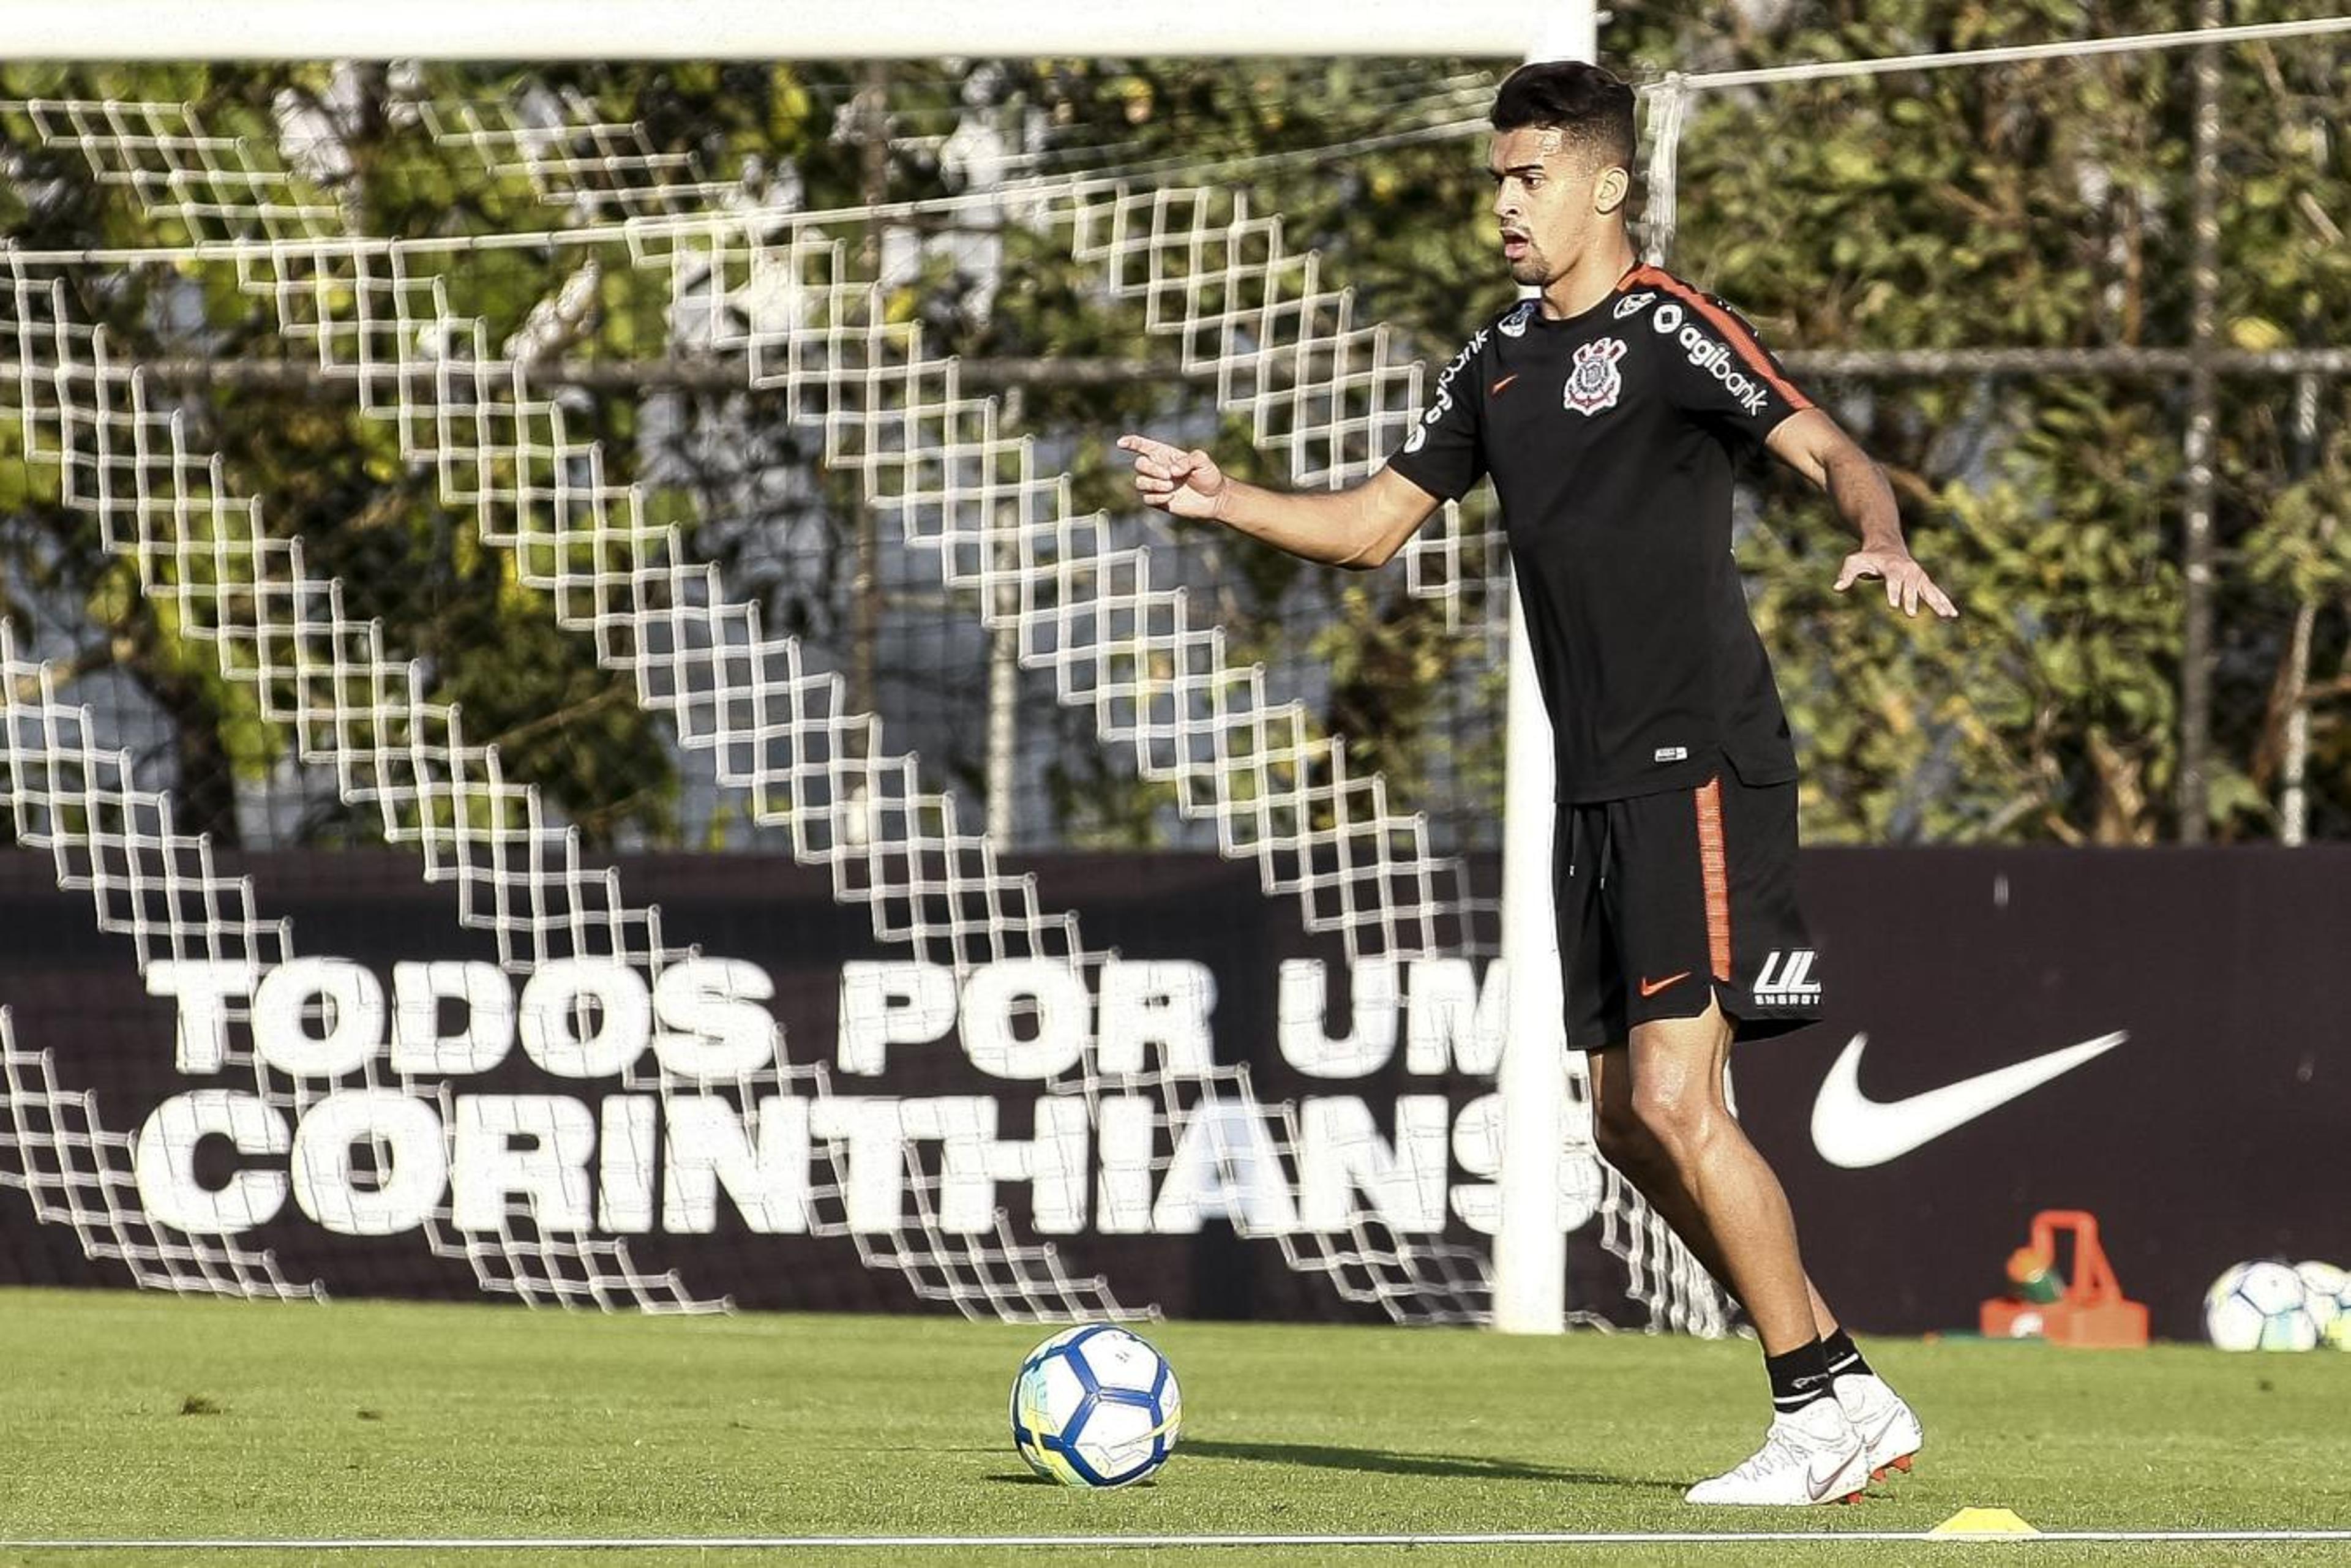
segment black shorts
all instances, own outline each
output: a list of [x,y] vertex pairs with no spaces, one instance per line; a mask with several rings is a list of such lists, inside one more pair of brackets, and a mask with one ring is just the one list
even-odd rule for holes
[[1625,1043],[1633,1026],[1656,1019],[1696,1017],[1717,997],[1740,1040],[1768,1038],[1815,1021],[1821,1015],[1822,977],[1796,896],[1796,784],[1749,787],[1726,773],[1699,788],[1561,808],[1554,849],[1556,911],[1570,1047],[1587,1051]]

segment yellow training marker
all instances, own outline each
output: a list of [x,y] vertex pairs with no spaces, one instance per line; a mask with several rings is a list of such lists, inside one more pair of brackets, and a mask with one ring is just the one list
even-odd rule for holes
[[2006,1508],[1964,1508],[1928,1531],[1931,1536],[1959,1538],[2032,1536],[2041,1533],[2013,1511]]

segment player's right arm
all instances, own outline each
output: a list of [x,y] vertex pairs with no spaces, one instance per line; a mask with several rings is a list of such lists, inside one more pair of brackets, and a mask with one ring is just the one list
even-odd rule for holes
[[1132,433],[1120,438],[1118,447],[1134,455],[1134,485],[1146,504],[1175,516],[1217,522],[1303,559],[1348,569],[1371,570],[1387,562],[1442,500],[1389,466],[1347,490],[1330,492],[1278,492],[1231,478],[1201,449],[1186,450]]

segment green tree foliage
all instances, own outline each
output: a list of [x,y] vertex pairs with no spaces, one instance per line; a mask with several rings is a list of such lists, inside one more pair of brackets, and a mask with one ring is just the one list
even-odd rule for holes
[[[1893,473],[1917,549],[1969,612],[1956,628],[1897,626],[1824,591],[1844,545],[1824,506],[1783,475],[1761,476],[1762,511],[1743,558],[1813,774],[1806,829],[1823,839],[2034,837],[2127,844],[2174,836],[2184,580],[2179,570],[2184,380],[2113,378],[1820,383],[1829,405]],[[2191,53],[2177,51],[1761,88],[1699,99],[1680,153],[1678,267],[1746,308],[1782,349],[2180,346],[2190,340]],[[2219,832],[2256,838],[2272,832],[2279,691],[2298,607],[2318,606],[2313,658],[2323,672],[2344,657],[2346,596],[2323,570],[2330,493],[2286,428],[2292,382],[2238,375],[2220,383],[2220,542],[2212,810]],[[2231,47],[2223,68],[2220,313],[2230,347],[2328,346],[2351,304],[2351,252],[2336,225],[2351,190],[2339,109],[2351,99],[2351,62],[2330,40]],[[1890,4],[1793,5],[1775,30],[1717,34],[1676,5],[1620,10],[1610,35],[1643,75],[2165,30],[2182,25],[2177,6]],[[2321,691],[2312,782],[2322,831],[2351,829],[2351,774],[2342,769],[2340,697]],[[2308,8],[2241,4],[2230,21],[2285,20]],[[2327,395],[2321,429],[2340,431],[2340,391]],[[2300,551],[2308,568],[2263,568]]]
[[[598,666],[590,640],[559,631],[546,598],[519,583],[512,560],[482,548],[477,517],[443,504],[430,467],[403,461],[391,426],[361,414],[350,383],[274,389],[192,383],[169,389],[197,447],[222,455],[231,494],[260,497],[272,533],[302,539],[313,571],[342,580],[347,612],[381,622],[389,648],[421,660],[431,674],[430,699],[461,706],[471,741],[497,743],[509,779],[534,782],[592,844],[668,833],[676,786],[656,721],[636,705],[632,682]],[[263,723],[249,691],[222,678],[213,647],[189,642],[161,597],[138,593],[128,565],[105,551],[88,512],[61,505],[53,467],[14,461],[0,472],[0,550],[15,587],[6,607],[23,622],[62,592],[81,598],[91,620],[78,671],[113,669],[169,714],[176,734],[183,823],[239,842],[232,782],[257,783],[292,752],[293,738]],[[345,207],[357,232],[417,237],[545,228],[556,217],[528,182],[414,133],[377,73],[341,137],[354,168],[348,181],[304,195]],[[107,326],[143,358],[300,359],[304,347],[281,342],[268,301],[239,288],[232,267],[193,267],[74,272],[76,317]],[[270,108],[283,91],[315,103],[329,87],[325,68],[196,71],[145,67],[55,72],[10,68],[0,78],[8,96],[190,103],[212,134],[242,138],[247,153],[276,168],[279,138]],[[9,116],[9,141],[26,161],[12,187],[41,194],[25,204],[9,237],[26,247],[138,246],[238,237],[229,227],[159,216],[102,184],[70,150],[43,147],[22,113]],[[500,251],[453,278],[454,307],[484,319],[496,341],[563,281],[550,258]],[[298,832],[314,843],[373,833],[373,816],[313,803]],[[455,98],[504,91],[508,83],[453,75],[427,78],[423,89]],[[169,305],[176,289],[202,288],[201,319]],[[17,457],[22,438],[12,419],[0,433],[0,456]]]
[[[1917,551],[1967,611],[1956,627],[1907,622],[1828,588],[1846,544],[1826,506],[1788,474],[1757,469],[1742,507],[1740,556],[1803,749],[1813,838],[2142,843],[2176,836],[2185,382],[2167,377],[1997,377],[1811,378],[1893,478]],[[1733,300],[1781,350],[2184,346],[2189,338],[2191,54],[2180,51],[1746,89],[1694,99],[1680,151],[1676,269]],[[1222,186],[1322,257],[1322,277],[1437,361],[1511,294],[1492,247],[1479,123],[1499,72],[1491,62],[1033,60],[889,68],[884,194],[911,202],[959,188],[948,134],[979,113],[1059,169],[1126,169],[1137,183]],[[599,841],[672,841],[682,830],[664,729],[436,487],[344,386],[180,390],[193,428],[400,648],[425,660],[441,697]],[[0,68],[0,96],[191,101],[211,127],[276,160],[280,95],[334,110],[352,169],[308,193],[368,234],[423,238],[559,228],[620,215],[632,198],[590,168],[567,197],[422,132],[418,105],[570,92],[751,200],[789,180],[811,208],[854,206],[870,190],[868,75],[856,68],[686,64],[493,72],[440,68],[370,73],[356,102],[326,68]],[[2273,833],[2294,712],[2306,712],[2313,831],[2351,831],[2351,394],[2235,373],[2222,378],[2213,825],[2229,837]],[[1493,639],[1405,593],[1398,570],[1364,579],[1310,568],[1219,531],[1154,522],[1155,548],[1184,566],[1239,660],[1259,659],[1458,842],[1489,842],[1499,810],[1499,681]],[[818,476],[750,521],[728,517],[751,479],[814,460],[772,394],[567,392],[579,428],[602,435],[613,478],[648,479],[647,523],[685,526],[692,548],[839,667],[849,663],[858,501],[852,485]],[[2350,57],[2330,44],[2277,42],[2226,51],[2220,223],[2222,340],[2235,349],[2327,346],[2351,314]],[[232,779],[263,778],[291,747],[107,553],[11,425],[0,425],[0,565],[11,612],[69,601],[87,617],[77,667],[120,670],[171,716],[195,823],[233,837]],[[1800,0],[1724,8],[1667,0],[1613,8],[1604,52],[1628,77],[2170,29],[2178,6],[2044,0]],[[883,305],[968,359],[1171,362],[1172,349],[1054,236],[1010,225],[991,290],[932,254]],[[1133,514],[1125,466],[1107,443],[1127,427],[1212,445],[1237,473],[1279,478],[1197,377],[1030,382],[1007,415],[1073,477],[1079,505]],[[299,358],[229,267],[125,268],[74,302],[150,356]],[[0,218],[20,246],[148,246],[225,235],[153,216],[9,118]],[[1171,796],[1137,781],[1081,712],[1029,707],[1062,842],[1155,842],[1167,832]],[[580,266],[579,246],[453,252],[444,278],[454,308],[509,334]],[[622,362],[669,352],[659,288],[614,248],[569,354]],[[980,778],[976,726],[934,759],[959,784]],[[975,711],[980,670],[913,671]],[[2304,15],[2283,0],[2243,0],[2234,22]],[[358,830],[329,810],[307,830],[322,842]],[[806,566],[777,567],[774,539],[805,543]],[[201,323],[170,305],[188,287],[204,290]],[[925,235],[969,220],[907,219]]]

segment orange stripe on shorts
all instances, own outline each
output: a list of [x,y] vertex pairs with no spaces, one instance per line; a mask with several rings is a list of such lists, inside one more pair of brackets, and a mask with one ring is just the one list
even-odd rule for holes
[[1727,860],[1722,819],[1720,781],[1718,776],[1695,791],[1698,843],[1703,882],[1711,970],[1715,978],[1728,982],[1732,977],[1732,955]]

